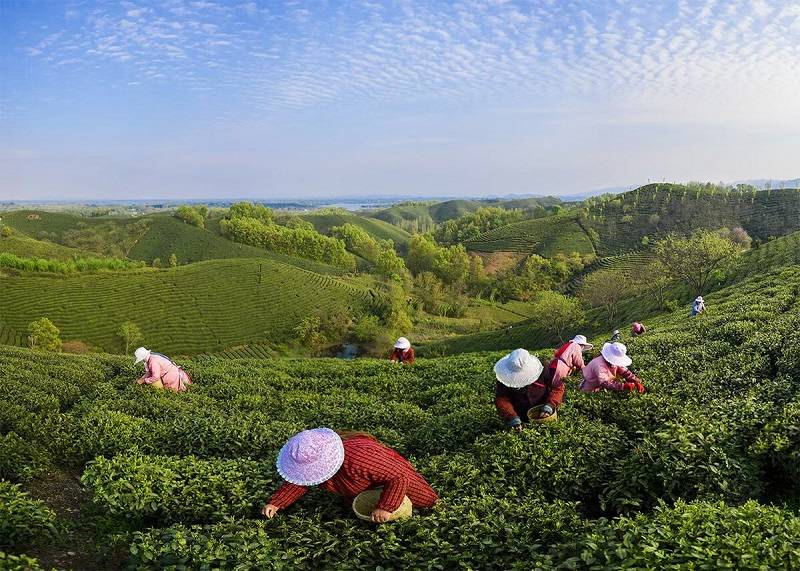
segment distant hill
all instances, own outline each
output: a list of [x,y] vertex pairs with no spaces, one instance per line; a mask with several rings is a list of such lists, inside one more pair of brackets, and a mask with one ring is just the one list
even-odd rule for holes
[[17,255],[23,257],[32,257],[45,258],[64,261],[76,257],[81,257],[96,256],[97,254],[73,248],[50,242],[38,240],[22,235],[13,235],[6,238],[0,237],[0,252],[5,252]]
[[301,218],[313,224],[318,232],[329,235],[331,228],[348,223],[353,224],[363,229],[374,238],[381,240],[392,240],[399,249],[404,249],[411,237],[409,233],[402,229],[383,220],[342,212],[321,212],[301,215]]
[[147,269],[124,272],[74,276],[24,275],[14,277],[0,276],[0,340],[20,345],[30,322],[43,316],[51,319],[60,328],[63,340],[80,340],[110,352],[120,351],[120,342],[115,333],[123,322],[134,321],[142,329],[146,344],[158,350],[183,354],[223,351],[231,347],[252,343],[281,344],[293,339],[293,328],[306,316],[318,311],[339,308],[360,311],[372,301],[369,291],[331,277],[272,260],[232,259],[201,262],[176,268],[159,270]]

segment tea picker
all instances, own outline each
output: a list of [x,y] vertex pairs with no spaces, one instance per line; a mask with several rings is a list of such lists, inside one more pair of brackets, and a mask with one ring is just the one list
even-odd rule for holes
[[642,335],[646,332],[646,328],[643,323],[638,322],[634,322],[631,326],[631,333],[632,337],[636,337]]
[[144,375],[137,380],[137,384],[144,384],[154,388],[164,388],[178,392],[184,392],[192,382],[191,378],[184,370],[163,354],[152,352],[142,346],[135,351],[135,365],[144,361],[146,369]]
[[593,346],[584,335],[576,335],[575,337],[556,350],[553,357],[548,365],[548,372],[551,384],[552,385],[559,383],[565,378],[569,377],[574,371],[582,371],[585,365],[583,356],[583,352],[591,350]]
[[354,510],[359,517],[378,523],[383,523],[411,515],[411,507],[430,508],[438,501],[438,496],[428,483],[404,457],[366,433],[338,433],[328,428],[323,427],[303,431],[291,437],[280,450],[276,464],[279,473],[286,481],[272,496],[261,512],[266,518],[273,518],[279,510],[288,508],[306,493],[309,487],[318,485],[324,489],[352,501]]
[[415,363],[415,352],[409,340],[404,337],[400,337],[396,342],[392,353],[390,357],[390,361],[410,365]]
[[562,402],[565,388],[562,381],[552,382],[539,359],[524,349],[517,349],[498,361],[494,367],[496,379],[495,388],[495,405],[499,415],[512,430],[518,431],[522,430],[522,419],[526,418],[536,422],[556,420],[558,408]]
[[627,368],[631,365],[632,360],[627,354],[627,347],[621,343],[605,343],[601,350],[601,355],[593,359],[583,370],[583,379],[579,387],[582,392],[598,392],[602,390],[625,391],[637,391],[642,394],[645,389],[640,379]]
[[704,300],[702,296],[698,296],[694,301],[692,305],[691,313],[691,317],[695,317],[705,311],[705,304]]

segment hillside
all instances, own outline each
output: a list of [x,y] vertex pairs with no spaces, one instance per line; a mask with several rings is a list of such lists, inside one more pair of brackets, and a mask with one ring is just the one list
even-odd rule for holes
[[254,342],[284,343],[292,339],[292,330],[304,317],[317,311],[340,308],[358,311],[365,307],[370,297],[368,291],[327,276],[268,259],[255,259],[208,261],[166,270],[139,270],[121,273],[71,276],[67,277],[32,275],[16,277],[0,276],[0,320],[15,333],[16,342],[20,343],[29,323],[43,315],[49,318],[60,328],[64,340],[80,340],[114,353],[121,348],[116,333],[122,322],[133,321],[139,325],[148,344],[163,351],[185,354],[225,350],[229,347]]
[[0,252],[5,252],[17,255],[23,257],[32,257],[45,258],[63,261],[76,257],[96,256],[98,254],[64,246],[51,242],[38,240],[21,235],[14,235],[4,238],[0,236]]
[[[3,488],[12,551],[39,558],[46,568],[58,557],[62,566],[85,569],[177,567],[323,569],[428,568],[433,562],[442,569],[614,568],[665,569],[722,568],[782,569],[800,566],[800,516],[796,513],[800,447],[796,428],[800,415],[799,355],[795,343],[800,323],[800,271],[797,267],[744,282],[712,295],[708,314],[690,321],[682,311],[654,320],[647,335],[629,343],[634,369],[647,387],[646,394],[580,393],[571,381],[556,423],[528,427],[519,434],[505,430],[494,409],[492,364],[502,353],[476,354],[421,361],[404,369],[384,361],[187,359],[181,362],[197,382],[186,395],[166,394],[132,384],[139,372],[126,357],[73,357],[0,347],[0,367],[4,371],[2,424],[4,453],[18,460],[0,465],[4,477],[24,486]],[[287,437],[303,427],[368,430],[411,459],[443,499],[438,506],[405,522],[378,527],[355,520],[344,503],[316,489],[275,519],[263,522],[257,513],[279,481],[273,457]],[[61,549],[49,541],[51,524],[63,524],[69,537]],[[73,492],[81,509],[50,511]],[[86,492],[75,492],[75,475],[80,475]],[[141,532],[119,536],[118,544],[109,539],[122,530]]]
[[469,250],[481,252],[496,252],[500,251],[534,253],[547,257],[551,257],[558,253],[571,253],[590,254],[594,252],[592,242],[578,222],[577,215],[574,211],[541,218],[525,220],[507,225],[485,233],[465,244]]
[[348,223],[353,224],[363,229],[374,238],[380,240],[392,240],[397,248],[404,250],[410,238],[410,234],[404,230],[382,220],[358,215],[341,212],[332,213],[325,212],[320,214],[313,213],[300,216],[305,220],[313,224],[318,232],[329,235],[331,228]]

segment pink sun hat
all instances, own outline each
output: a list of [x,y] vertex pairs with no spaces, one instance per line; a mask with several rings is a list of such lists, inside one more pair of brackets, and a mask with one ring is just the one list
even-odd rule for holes
[[279,474],[288,482],[302,486],[314,486],[326,481],[333,477],[340,468],[344,459],[344,447],[341,437],[334,431],[328,428],[322,427],[300,432],[289,439],[279,452],[276,464]]

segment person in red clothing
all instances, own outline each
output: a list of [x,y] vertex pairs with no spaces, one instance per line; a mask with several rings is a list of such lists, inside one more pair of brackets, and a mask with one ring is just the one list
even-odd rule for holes
[[642,323],[638,322],[634,322],[631,327],[631,333],[634,338],[645,333],[646,329]]
[[282,448],[277,459],[277,470],[286,481],[272,496],[261,512],[265,517],[271,518],[280,510],[289,507],[307,492],[309,486],[319,485],[328,491],[351,500],[364,491],[383,487],[379,502],[371,515],[373,521],[384,524],[399,507],[406,495],[416,508],[431,508],[438,500],[438,496],[428,483],[404,457],[366,433],[338,433],[328,428],[321,428],[303,431],[290,438]]
[[525,349],[517,349],[495,363],[494,371],[497,379],[495,386],[495,405],[499,415],[512,430],[518,431],[522,430],[523,419],[527,419],[528,410],[534,406],[544,405],[543,414],[550,415],[559,407],[563,399],[564,389],[563,382],[552,384],[540,360]]
[[627,347],[621,343],[605,343],[601,351],[601,355],[592,360],[583,370],[583,379],[579,387],[582,392],[598,392],[603,389],[617,391],[637,391],[642,394],[645,389],[640,379],[627,368],[632,362],[631,358],[627,356]]
[[575,371],[582,371],[585,365],[583,356],[583,352],[593,348],[584,335],[577,335],[558,349],[557,349],[553,357],[548,366],[548,373],[552,385],[556,385],[563,382],[563,379],[568,377]]
[[410,365],[415,363],[415,352],[408,339],[404,337],[400,337],[395,343],[393,352],[389,359],[392,361]]

